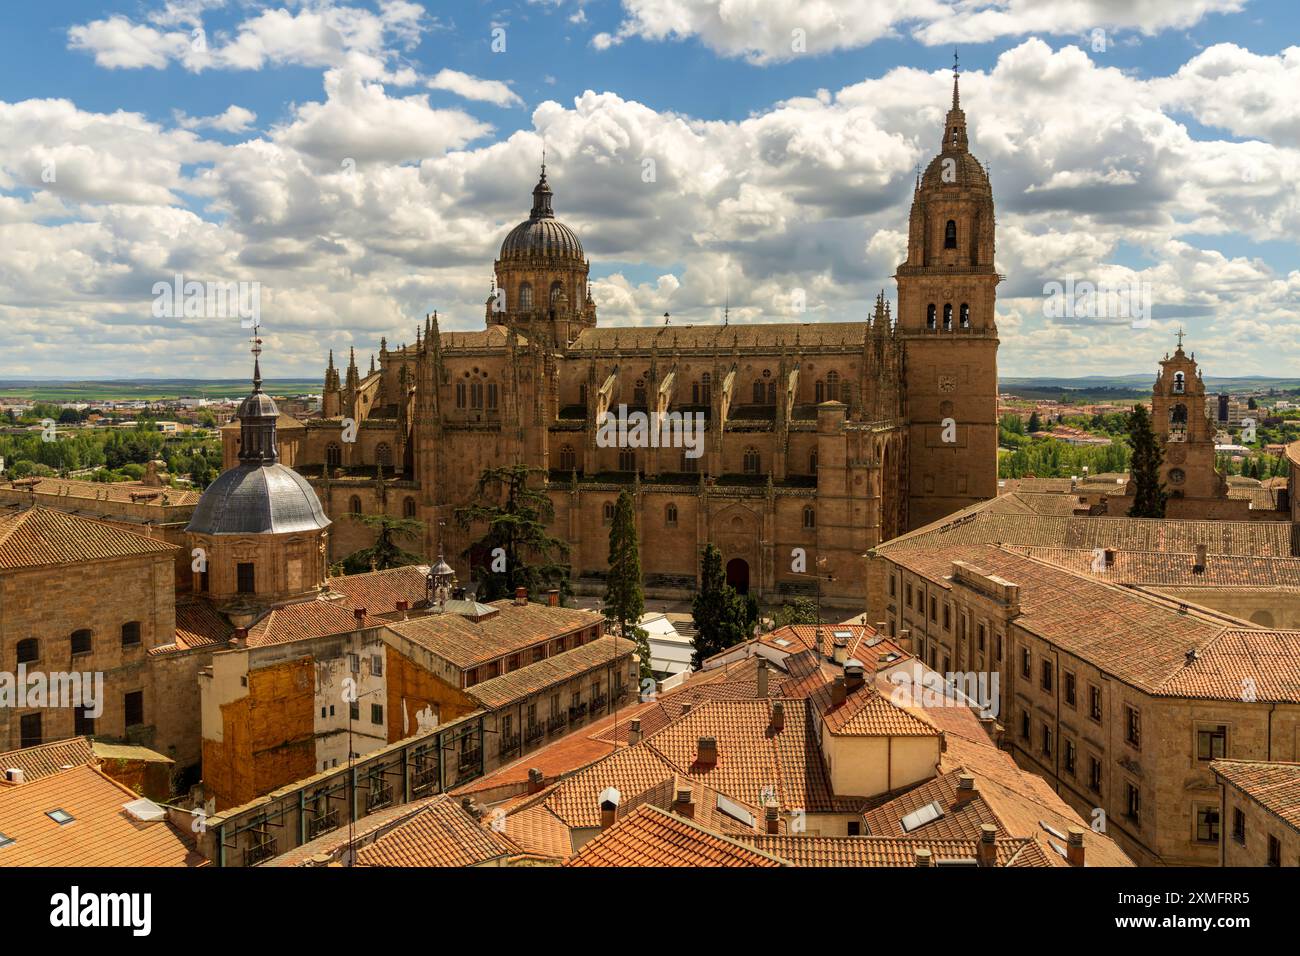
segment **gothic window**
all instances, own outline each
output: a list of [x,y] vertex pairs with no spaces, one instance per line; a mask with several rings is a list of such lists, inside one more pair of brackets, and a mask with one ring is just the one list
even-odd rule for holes
[[701,400],[703,404],[709,404],[711,396],[711,373],[703,373],[701,377]]
[[604,524],[608,525],[612,524],[614,517],[614,504],[611,502],[605,502],[603,508],[603,520]]
[[463,410],[467,404],[467,390],[465,382],[458,382],[456,385],[456,407]]
[[970,329],[970,312],[968,303],[962,303],[960,307],[959,316],[959,324],[962,329]]
[[647,394],[644,380],[637,380],[634,385],[633,404],[638,407],[644,407],[647,403]]
[[484,384],[480,381],[474,381],[470,383],[470,407],[473,409],[482,409],[484,406]]
[[498,385],[494,382],[489,382],[486,387],[487,391],[487,408],[490,410],[496,410],[498,407]]
[[926,326],[928,330],[934,330],[936,327],[936,305],[932,303],[927,306],[927,315]]
[[387,443],[379,443],[375,449],[375,460],[377,465],[381,465],[386,468],[391,467],[391,449]]
[[955,220],[948,220],[946,224],[945,230],[944,249],[957,249],[957,230]]
[[1185,389],[1185,381],[1184,372],[1175,372],[1173,384],[1173,392],[1177,394],[1183,393]]
[[633,472],[637,470],[636,455],[635,451],[630,449],[623,449],[619,451],[618,464],[618,471]]
[[839,395],[839,373],[833,370],[827,373],[825,399],[829,401],[838,399]]
[[826,400],[825,393],[825,385],[823,381],[817,380],[815,383],[815,402],[819,404]]
[[405,497],[403,504],[403,516],[406,518],[416,518],[416,503],[414,497]]
[[531,284],[527,282],[522,282],[519,288],[519,309],[522,311],[532,310],[534,304],[533,299],[533,292]]
[[773,382],[768,384],[767,391],[767,400],[769,404],[776,404],[776,384]]
[[951,303],[947,303],[944,307],[943,316],[943,331],[952,331],[952,317],[953,311]]
[[563,291],[563,283],[557,279],[551,284],[549,298],[551,306],[554,307]]
[[816,516],[815,509],[811,506],[806,506],[803,510],[803,528],[810,530],[815,528],[816,524]]
[[337,443],[331,442],[327,445],[326,452],[326,463],[332,470],[341,466],[341,448]]
[[743,458],[743,473],[755,475],[759,473],[760,467],[760,459],[759,452],[752,446],[745,450]]
[[362,506],[359,496],[354,495],[350,497],[349,510],[351,514],[362,514]]
[[676,527],[678,522],[678,512],[675,504],[671,503],[666,506],[665,513],[665,527]]
[[813,450],[809,456],[809,473],[814,475],[817,473],[818,461],[818,455],[816,450]]
[[560,448],[558,462],[560,470],[569,471],[574,470],[576,463],[576,458],[574,450],[571,445],[565,445]]
[[754,383],[753,388],[753,403],[761,405],[765,403],[766,390],[763,382],[759,381]]

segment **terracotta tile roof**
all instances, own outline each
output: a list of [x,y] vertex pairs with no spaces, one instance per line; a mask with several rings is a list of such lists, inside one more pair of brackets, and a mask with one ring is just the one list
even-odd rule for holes
[[1116,583],[1131,584],[1241,587],[1300,586],[1300,558],[1221,555],[1208,555],[1202,571],[1195,570],[1196,552],[1180,553],[1160,552],[1114,551],[1112,564],[1093,572],[1094,552],[1090,550],[1004,545],[1007,551],[1039,559],[1076,572],[1095,576],[1099,579]]
[[365,608],[370,616],[379,617],[396,613],[397,601],[407,601],[409,609],[423,604],[426,594],[427,565],[413,565],[372,572],[332,577],[328,581],[330,589],[345,596],[345,605],[350,609],[360,607]]
[[919,710],[914,712],[897,706],[867,683],[862,689],[847,695],[843,704],[836,706],[831,705],[832,686],[826,685],[810,696],[809,701],[823,720],[826,731],[837,736],[923,736],[938,737],[940,732]]
[[566,861],[566,866],[591,867],[777,867],[785,864],[773,856],[708,829],[697,822],[684,819],[654,806],[644,805],[586,843],[577,855]]
[[518,852],[519,848],[503,834],[482,825],[464,809],[456,799],[448,795],[432,801],[415,815],[393,827],[357,852],[356,866],[439,867],[456,867],[481,865]]
[[569,857],[573,852],[570,828],[543,804],[508,814],[505,820],[505,834],[522,849],[540,857],[559,860]]
[[[308,866],[317,854],[327,853],[332,855],[343,849],[350,841],[348,827],[343,825],[308,842],[270,859],[257,864],[265,868]],[[384,808],[360,818],[353,826],[351,837],[359,844],[370,835],[387,828],[419,812],[432,801],[440,799],[445,795],[440,794],[411,802]],[[344,824],[347,817],[342,817]]]
[[30,783],[41,778],[68,768],[99,763],[89,737],[73,737],[67,739],[0,753],[0,776],[6,769],[15,768],[23,770],[25,781]]
[[[139,796],[90,766],[79,766],[18,786],[0,789],[0,833],[15,842],[0,847],[0,866],[66,866],[89,867],[124,866],[173,867],[206,865],[204,858],[192,849],[187,838],[167,821],[146,823],[133,819],[122,807]],[[46,814],[59,808],[72,815],[71,821],[61,824]]]
[[[765,825],[764,810],[756,804],[743,801],[722,794],[687,776],[675,774],[658,784],[623,802],[616,813],[620,818],[631,813],[641,806],[648,804],[692,820],[698,824],[719,833],[759,833]],[[677,793],[683,790],[690,790],[692,810],[690,815],[678,811],[674,806]],[[781,833],[787,830],[787,820],[783,818],[778,821]],[[735,809],[740,809],[744,814],[736,814]],[[723,812],[724,806],[733,812]],[[749,819],[741,819],[746,813]]]
[[[863,814],[868,834],[878,836],[979,840],[981,826],[987,824],[996,826],[999,838],[1012,835],[992,811],[977,786],[970,798],[962,802],[958,801],[958,771],[953,771],[936,777]],[[901,824],[906,815],[936,802],[943,810],[943,815],[909,831]]]
[[[0,489],[26,492],[33,491],[38,496],[55,496],[74,499],[103,500],[150,505],[156,507],[192,507],[198,503],[201,493],[196,490],[148,485],[138,481],[114,482],[101,482],[51,477],[42,477],[29,484],[24,480],[16,485],[12,482],[0,482]],[[165,506],[163,501],[164,495],[167,501]]]
[[208,602],[200,599],[178,600],[175,608],[176,618],[176,645],[180,649],[203,647],[226,646],[234,629],[227,619]]
[[587,672],[615,666],[617,660],[625,658],[635,651],[635,642],[613,636],[606,636],[579,647],[471,686],[467,692],[487,708],[498,708],[541,692],[550,687],[566,682]]
[[814,322],[810,323],[746,323],[724,327],[715,324],[632,327],[600,327],[583,330],[569,348],[580,352],[618,348],[624,352],[641,350],[649,351],[654,344],[663,353],[679,347],[682,351],[699,350],[730,349],[733,344],[741,348],[767,347],[773,355],[779,355],[782,343],[793,346],[797,340],[801,347],[842,346],[861,347],[870,330],[867,322]]
[[953,545],[990,544],[1011,544],[1076,549],[1111,548],[1134,551],[1194,552],[1196,544],[1207,544],[1208,553],[1282,557],[1290,555],[1290,523],[1282,521],[1203,521],[1168,519],[1142,519],[1123,517],[1067,517],[1021,513],[1005,495],[969,506],[942,519],[877,546],[874,550],[885,555],[900,549],[947,547]]
[[1199,647],[1195,661],[1185,662],[1163,681],[1159,689],[1163,695],[1239,701],[1247,689],[1253,691],[1256,700],[1300,703],[1300,631],[1233,629],[1224,631],[1207,644]]
[[[915,852],[919,849],[930,849],[933,862],[977,859],[977,840],[877,837],[775,836],[737,837],[737,839],[800,867],[915,867]],[[996,841],[997,866],[1055,866],[1029,839],[1005,838]]]
[[418,644],[460,668],[471,668],[546,640],[603,623],[603,617],[595,612],[533,603],[521,606],[508,599],[491,603],[500,613],[477,622],[453,613],[427,615],[400,622],[388,622],[388,627],[396,633]]
[[170,555],[178,550],[177,546],[123,529],[119,526],[39,506],[35,506],[15,513],[0,515],[0,570],[34,567],[56,564],[85,562],[140,555]]
[[1218,759],[1211,762],[1211,769],[1226,781],[1244,792],[1266,809],[1279,817],[1295,829],[1300,830],[1300,762],[1274,762]]
[[359,629],[381,626],[384,621],[366,616],[359,625],[352,607],[344,603],[322,600],[309,600],[272,609],[248,629],[248,646],[270,646],[335,634],[349,633]]

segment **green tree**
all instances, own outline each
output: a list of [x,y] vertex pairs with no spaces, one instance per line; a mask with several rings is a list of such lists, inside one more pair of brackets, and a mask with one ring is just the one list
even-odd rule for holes
[[1037,411],[1031,413],[1027,427],[1026,432],[1030,434],[1037,432],[1041,430],[1041,421]]
[[1129,443],[1132,449],[1131,474],[1135,489],[1133,503],[1128,513],[1130,517],[1163,518],[1168,495],[1161,483],[1159,473],[1164,455],[1152,428],[1149,414],[1144,406],[1140,404],[1134,406],[1129,418]]
[[819,624],[819,609],[816,601],[811,598],[797,598],[792,601],[787,602],[777,609],[773,615],[773,623],[777,628],[793,625]]
[[720,551],[711,543],[705,546],[701,561],[701,584],[693,602],[693,618],[697,631],[694,641],[693,667],[699,670],[704,660],[748,638],[753,630],[745,628],[748,611],[745,600],[725,581]]
[[455,509],[455,519],[461,530],[470,531],[477,525],[487,528],[482,537],[463,552],[466,558],[482,560],[473,570],[482,587],[479,600],[493,600],[514,594],[517,587],[524,587],[534,596],[545,589],[559,589],[562,601],[571,596],[569,550],[565,542],[549,534],[546,528],[554,521],[554,508],[548,494],[531,485],[532,479],[544,473],[542,469],[520,464],[487,469],[480,475],[474,496],[475,504]]
[[637,625],[644,613],[644,600],[637,533],[635,523],[632,493],[625,489],[619,494],[609,535],[608,573],[604,601],[605,616],[619,623],[619,633],[636,641],[642,678],[653,677],[647,631]]
[[349,554],[343,561],[344,572],[349,574],[362,573],[373,569],[380,570],[422,563],[420,556],[405,550],[398,543],[398,539],[405,538],[420,539],[425,527],[424,523],[416,519],[396,517],[384,514],[370,515],[350,513],[349,517],[375,532],[375,540],[372,545]]

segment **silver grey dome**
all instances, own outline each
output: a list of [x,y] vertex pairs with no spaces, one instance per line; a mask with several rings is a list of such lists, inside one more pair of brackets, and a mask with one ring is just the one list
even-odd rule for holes
[[330,524],[316,494],[306,479],[281,463],[259,464],[246,462],[224,472],[203,493],[186,530],[197,534],[274,534],[325,529]]
[[567,225],[555,218],[538,218],[524,221],[511,230],[503,242],[499,256],[501,260],[538,256],[552,258],[565,258],[582,261],[584,257],[582,245],[576,234]]

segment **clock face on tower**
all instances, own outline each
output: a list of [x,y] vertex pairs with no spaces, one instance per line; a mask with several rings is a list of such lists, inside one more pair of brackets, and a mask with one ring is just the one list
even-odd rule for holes
[[1172,484],[1179,485],[1183,483],[1185,479],[1185,474],[1183,470],[1179,468],[1174,468],[1169,473],[1169,479]]
[[945,393],[950,393],[956,390],[956,381],[954,377],[947,375],[940,375],[938,379],[938,387],[940,392]]

